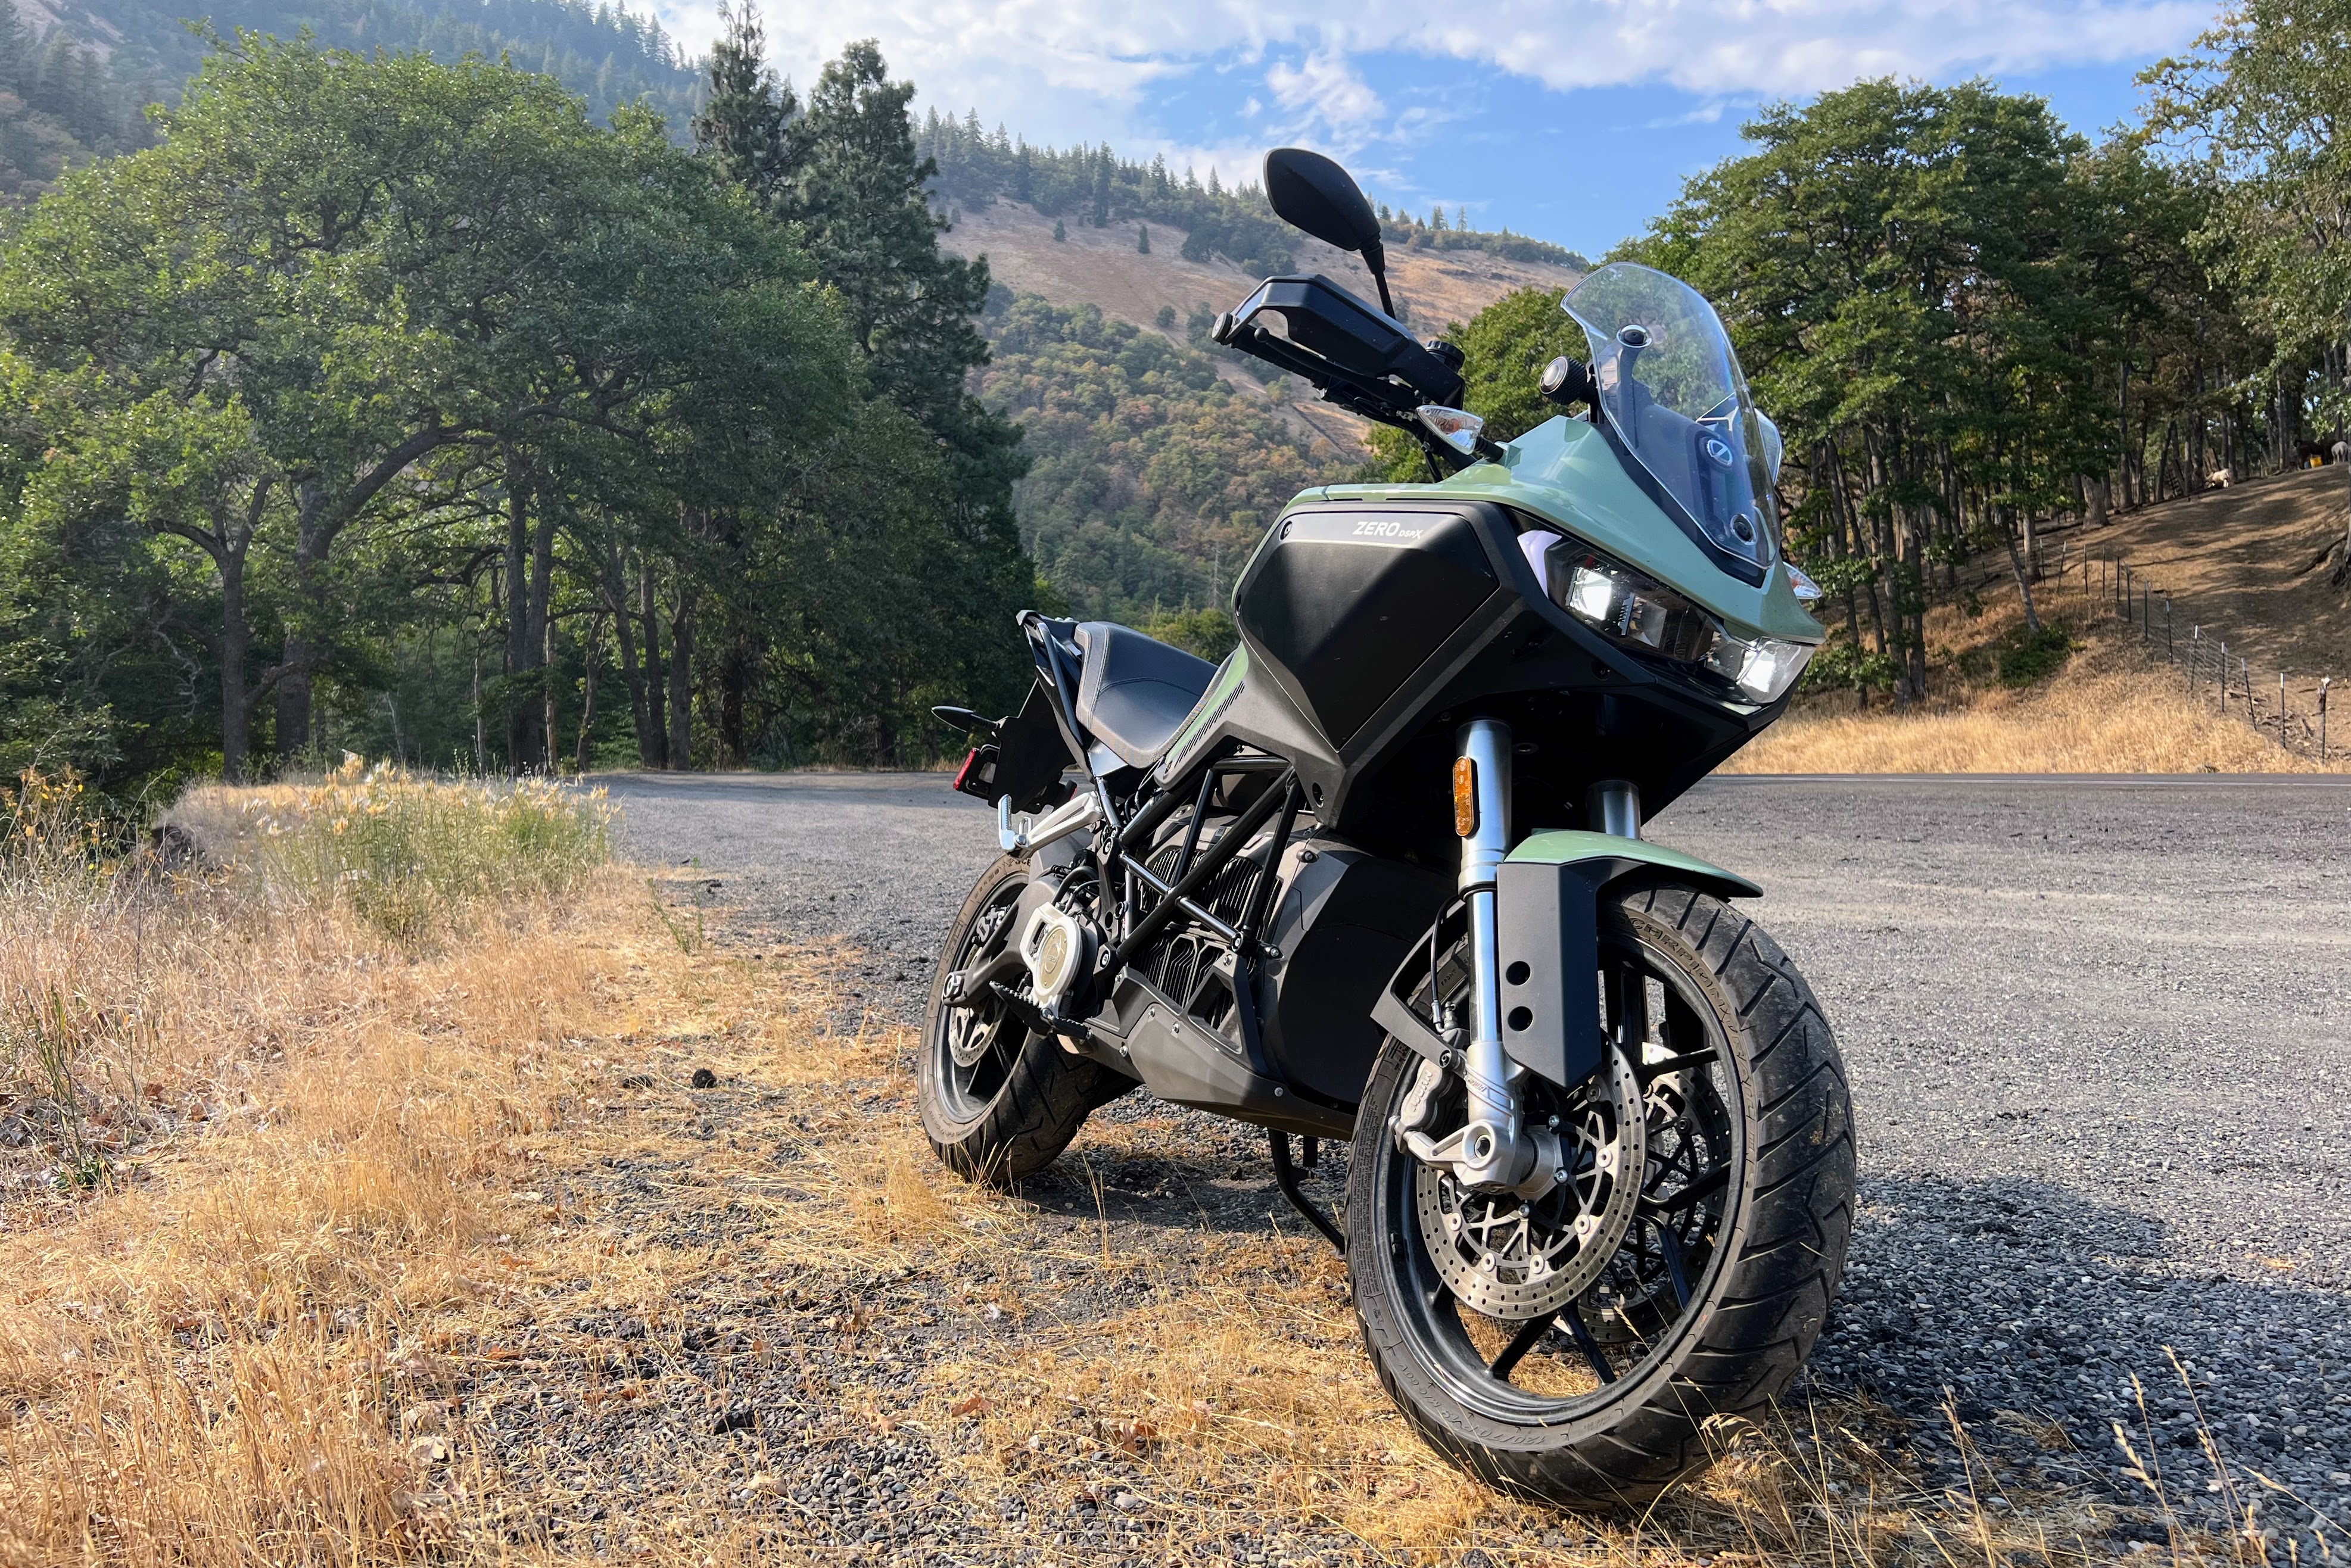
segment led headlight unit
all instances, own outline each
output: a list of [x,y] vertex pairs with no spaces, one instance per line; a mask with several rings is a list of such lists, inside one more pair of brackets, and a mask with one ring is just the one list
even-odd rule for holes
[[1771,637],[1747,639],[1731,632],[1717,617],[1641,575],[1571,545],[1563,549],[1554,545],[1547,588],[1562,607],[1616,643],[1706,671],[1732,683],[1745,698],[1766,705],[1784,694],[1802,671],[1814,651],[1811,645]]

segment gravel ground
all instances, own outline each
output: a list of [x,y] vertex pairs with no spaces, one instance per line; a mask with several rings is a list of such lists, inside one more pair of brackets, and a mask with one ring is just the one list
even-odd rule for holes
[[[2120,1419],[2159,1458],[2182,1506],[2219,1518],[2195,1433],[2206,1425],[2232,1459],[2294,1490],[2263,1512],[2312,1552],[2311,1508],[2351,1524],[2351,977],[2342,960],[2351,938],[2351,788],[2323,780],[1720,779],[1708,782],[1651,825],[1651,835],[1751,874],[1770,890],[1759,914],[1817,989],[1848,1058],[1860,1131],[1864,1206],[1842,1302],[1814,1356],[1813,1379],[1824,1394],[1869,1394],[1909,1421],[1927,1472],[1954,1474],[1945,1391],[1975,1441],[2048,1480],[2127,1492],[2110,1425]],[[736,940],[844,937],[864,955],[852,1003],[912,1021],[920,1013],[937,936],[994,850],[988,816],[935,776],[616,777],[633,853],[733,914]],[[1110,1211],[1113,1226],[1148,1224],[1147,1192]],[[1243,1177],[1253,1140],[1218,1125]],[[1112,1114],[1166,1113],[1135,1095]],[[1262,1216],[1260,1181],[1236,1198]],[[2192,1400],[2166,1348],[2190,1372]]]

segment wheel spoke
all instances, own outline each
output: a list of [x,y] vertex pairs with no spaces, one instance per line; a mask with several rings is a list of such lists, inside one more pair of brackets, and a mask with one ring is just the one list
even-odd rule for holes
[[1491,1364],[1489,1373],[1499,1381],[1507,1382],[1518,1364],[1540,1342],[1553,1325],[1561,1313],[1553,1312],[1528,1320]]
[[1673,1214],[1690,1207],[1719,1192],[1727,1185],[1730,1166],[1725,1163],[1694,1178],[1682,1188],[1664,1198],[1643,1197],[1640,1210],[1647,1216],[1659,1217]]
[[1666,1074],[1687,1069],[1713,1064],[1718,1060],[1714,1051],[1708,1050],[1670,1056],[1659,1061],[1636,1063],[1636,1071],[1645,1085]]
[[1616,1381],[1616,1374],[1583,1320],[1577,1308],[1572,1304],[1561,1313],[1572,1335],[1604,1385]]
[[1691,1297],[1685,1260],[1679,1239],[1668,1222],[1654,1217],[1651,1221],[1657,1238],[1658,1247],[1677,1306],[1685,1310],[1688,1307]]

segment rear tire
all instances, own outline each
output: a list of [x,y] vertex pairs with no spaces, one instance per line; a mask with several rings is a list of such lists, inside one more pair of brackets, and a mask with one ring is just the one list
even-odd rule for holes
[[[964,1009],[948,1006],[945,995],[946,976],[1000,951],[1017,939],[1009,911],[1031,880],[1031,863],[1006,855],[984,873],[949,930],[935,972],[917,1060],[917,1103],[926,1136],[944,1165],[968,1178],[1007,1186],[1048,1167],[1071,1141],[1092,1110],[1137,1086],[1134,1081],[1026,1029],[996,1001]],[[958,1040],[956,1030],[987,1032],[986,1045],[975,1047],[970,1031]],[[970,1061],[957,1061],[957,1043]]]
[[[1488,1320],[1458,1304],[1444,1283],[1411,1196],[1428,1173],[1397,1146],[1388,1126],[1422,1060],[1395,1040],[1383,1049],[1361,1109],[1351,1163],[1348,1260],[1360,1318],[1378,1375],[1407,1418],[1432,1447],[1491,1485],[1580,1507],[1642,1505],[1715,1455],[1708,1417],[1756,1414],[1785,1389],[1804,1362],[1835,1298],[1853,1217],[1855,1174],[1849,1102],[1841,1057],[1808,985],[1762,929],[1715,897],[1671,884],[1603,896],[1599,914],[1603,966],[1638,973],[1656,1038],[1643,1025],[1640,1075],[1650,1129],[1641,1212],[1603,1276],[1552,1324]],[[1493,1348],[1514,1337],[1533,1339],[1522,1360]]]

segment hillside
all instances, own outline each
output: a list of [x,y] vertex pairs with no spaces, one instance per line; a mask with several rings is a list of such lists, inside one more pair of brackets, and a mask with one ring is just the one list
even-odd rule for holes
[[[985,322],[999,361],[980,376],[982,394],[1020,418],[1034,466],[1019,492],[1023,537],[1047,580],[1080,612],[1131,620],[1217,601],[1283,500],[1303,486],[1351,476],[1370,456],[1365,422],[1315,400],[1311,388],[1217,348],[1206,334],[1215,315],[1241,302],[1260,277],[1217,254],[1187,260],[1186,230],[1155,223],[1073,224],[1025,204],[1001,200],[957,214],[943,245],[967,256],[984,256],[1005,294]],[[1562,294],[1581,275],[1564,267],[1468,249],[1392,249],[1391,287],[1403,317],[1432,334],[1522,287]],[[1357,257],[1292,233],[1289,269],[1322,272],[1369,297],[1374,287]]]
[[[1155,224],[1119,223],[1104,228],[1067,223],[1019,203],[1000,202],[975,210],[958,210],[944,245],[967,256],[986,255],[995,280],[1063,306],[1093,304],[1108,317],[1152,329],[1161,309],[1172,309],[1180,322],[1202,304],[1217,312],[1241,303],[1261,276],[1217,256],[1199,262],[1184,257],[1186,231]],[[1582,275],[1563,266],[1516,260],[1477,250],[1390,250],[1390,284],[1402,319],[1432,334],[1450,322],[1464,322],[1510,291],[1530,287],[1565,292]],[[1370,298],[1374,287],[1358,258],[1301,235],[1291,235],[1291,271],[1323,273]],[[1138,249],[1139,228],[1150,229],[1150,253]],[[1056,223],[1062,222],[1064,240],[1053,239]]]
[[[2075,523],[2043,533],[2036,604],[2049,632],[2030,638],[2004,550],[1978,557],[1961,568],[1959,591],[1942,591],[1926,616],[1929,698],[1906,714],[1878,700],[1863,708],[1849,690],[1816,690],[1801,696],[1787,718],[1733,761],[1732,771],[1853,772],[2045,771],[2072,772],[2299,771],[2317,764],[2319,684],[2351,673],[2351,594],[2332,580],[2345,543],[2346,475],[2338,468],[2295,471],[2120,514],[2102,528]],[[2330,692],[2327,765],[2341,768],[2351,747],[2351,713]],[[2114,563],[2130,567],[2130,614],[2117,614]],[[2213,674],[2226,645],[2231,698],[2220,703]],[[2202,654],[2191,686],[2185,653],[2199,631]],[[2278,740],[2281,673],[2290,747]]]
[[307,29],[323,45],[363,50],[425,51],[446,62],[475,53],[559,78],[601,120],[622,103],[648,100],[680,129],[700,100],[699,68],[681,56],[657,25],[613,5],[580,0],[0,0],[0,204],[21,204],[47,192],[60,173],[100,156],[133,151],[152,141],[141,106],[176,99],[182,84],[197,70],[209,45],[182,19],[201,16],[223,37],[248,29],[289,38]]
[[2053,537],[2075,559],[2086,549],[2094,556],[2124,560],[2160,595],[2169,594],[2178,635],[2199,624],[2229,642],[2231,656],[2248,658],[2274,683],[2276,670],[2302,677],[2351,675],[2351,597],[2335,577],[2342,561],[2349,486],[2343,467],[2294,471],[2123,514],[2102,529],[2075,528]]

